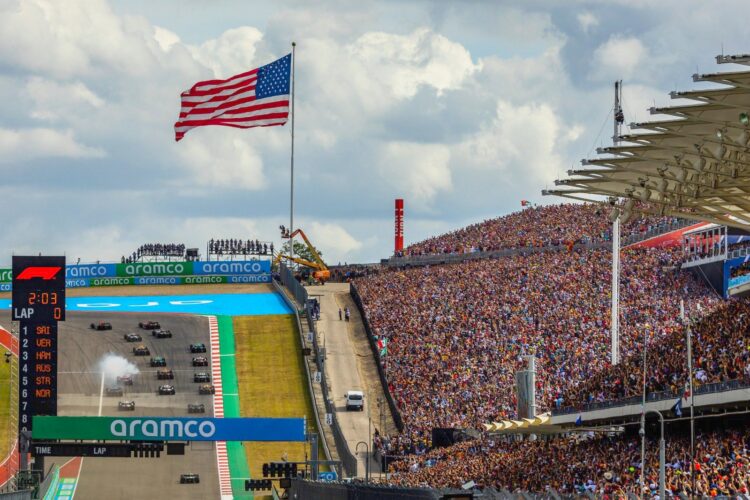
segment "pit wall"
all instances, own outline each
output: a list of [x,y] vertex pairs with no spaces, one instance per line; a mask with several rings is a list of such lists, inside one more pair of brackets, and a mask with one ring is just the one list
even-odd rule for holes
[[[196,261],[174,262],[143,262],[131,264],[87,264],[66,266],[66,288],[109,286],[213,284],[228,283],[271,283],[270,261],[250,260],[252,261]],[[0,272],[0,292],[11,291],[12,270],[4,267]]]

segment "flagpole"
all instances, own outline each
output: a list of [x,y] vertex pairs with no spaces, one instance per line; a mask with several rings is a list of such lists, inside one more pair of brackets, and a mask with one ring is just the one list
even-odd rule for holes
[[684,300],[681,299],[680,309],[682,322],[686,327],[687,347],[686,345],[688,370],[688,381],[691,401],[690,402],[690,454],[691,462],[690,466],[691,484],[691,498],[695,498],[695,485],[694,462],[694,396],[692,376],[692,332],[690,320],[685,314],[684,304]]
[[[296,53],[295,55],[296,42],[292,41],[292,64],[291,87],[291,162],[290,185],[290,220],[289,233],[292,234],[294,230],[294,226],[293,222],[294,218],[294,136],[294,126],[295,122],[294,118],[295,102],[295,65]],[[293,236],[290,240],[290,255],[294,257]]]

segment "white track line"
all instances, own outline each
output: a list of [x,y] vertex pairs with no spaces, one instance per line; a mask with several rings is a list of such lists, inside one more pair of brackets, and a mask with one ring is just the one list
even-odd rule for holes
[[[224,418],[223,390],[221,376],[221,368],[219,339],[218,322],[216,316],[207,316],[209,324],[210,341],[211,351],[211,368],[215,391],[213,399],[214,415],[215,418]],[[233,499],[226,441],[216,441],[216,447],[217,463],[219,479],[220,493],[222,500],[229,500]]]

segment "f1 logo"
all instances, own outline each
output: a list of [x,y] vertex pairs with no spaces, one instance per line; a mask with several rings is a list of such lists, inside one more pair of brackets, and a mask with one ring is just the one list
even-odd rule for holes
[[36,278],[40,278],[44,280],[53,280],[62,268],[58,266],[31,266],[24,269],[16,278],[18,280],[30,280]]

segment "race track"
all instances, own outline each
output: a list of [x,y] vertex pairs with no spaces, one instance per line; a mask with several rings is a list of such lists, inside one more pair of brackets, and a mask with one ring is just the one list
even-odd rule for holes
[[[140,371],[132,386],[124,386],[124,397],[103,397],[102,416],[187,416],[187,403],[203,403],[206,408],[205,416],[212,416],[212,396],[198,394],[198,384],[192,381],[194,371],[210,371],[210,366],[206,368],[192,368],[192,356],[210,356],[210,350],[205,354],[190,354],[188,344],[199,342],[209,345],[207,318],[178,314],[138,313],[82,313],[68,311],[66,321],[59,323],[58,415],[98,415],[101,375],[97,373],[99,360],[108,352],[120,354],[136,365]],[[195,443],[186,448],[185,456],[168,456],[165,451],[160,458],[85,458],[75,489],[75,499],[104,498],[108,500],[142,498],[217,498],[219,490],[216,455],[213,443]],[[156,369],[149,366],[150,356],[138,357],[132,355],[132,347],[141,343],[149,347],[152,356],[163,356],[174,373],[175,380],[157,380]],[[172,330],[172,339],[155,339],[150,332],[138,329],[138,321],[158,320],[163,328]],[[200,484],[179,484],[179,475],[187,472],[200,474]],[[175,386],[176,396],[157,396],[157,386],[168,382]],[[134,412],[118,411],[117,405],[119,400],[133,400],[137,404]],[[114,329],[107,331],[90,330],[90,322],[109,321]],[[122,336],[130,332],[139,332],[144,342],[127,343]],[[54,461],[61,465],[68,459],[59,458]],[[47,459],[46,468],[53,462]]]

